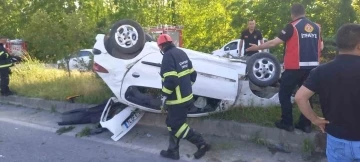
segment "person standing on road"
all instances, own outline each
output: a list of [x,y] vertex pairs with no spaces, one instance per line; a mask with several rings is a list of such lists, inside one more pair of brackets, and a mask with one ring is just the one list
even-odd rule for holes
[[[305,8],[300,4],[294,4],[291,8],[291,16],[293,21],[288,24],[281,32],[278,37],[259,46],[254,44],[246,51],[255,51],[273,47],[284,42],[285,42],[284,67],[285,71],[282,73],[280,81],[279,100],[281,105],[282,115],[280,121],[275,122],[275,126],[280,129],[283,129],[290,132],[294,130],[293,121],[291,97],[296,87],[297,86],[301,86],[303,82],[307,77],[312,69],[319,65],[319,59],[321,51],[323,48],[323,43],[321,37],[320,26],[305,17]],[[311,122],[301,113],[298,123],[294,127],[307,133],[311,133]]]
[[162,80],[162,94],[161,98],[162,102],[161,110],[163,111],[167,110],[166,124],[169,132],[169,145],[167,150],[161,150],[160,155],[164,157],[177,160],[180,158],[179,153],[179,143],[181,138],[185,139],[197,146],[198,150],[194,154],[195,159],[198,159],[205,155],[206,152],[210,150],[210,145],[206,143],[202,136],[189,127],[186,121],[188,110],[192,107],[194,103],[192,91],[192,85],[196,80],[197,74],[192,65],[192,63],[184,51],[178,48],[174,45],[170,36],[166,34],[161,34],[158,38],[157,43],[163,54],[163,56],[160,73]]
[[7,40],[7,38],[5,37],[0,37],[0,77],[1,81],[0,85],[1,89],[1,94],[2,96],[6,96],[13,95],[9,88],[9,76],[11,72],[10,71],[10,67],[13,65],[11,57],[7,50],[6,50],[4,46]]
[[[245,45],[244,48],[245,49],[249,48],[251,45],[252,44],[258,44],[259,40],[261,45],[262,44],[264,43],[263,38],[261,31],[255,28],[256,24],[255,20],[252,20],[252,19],[248,21],[248,29],[245,30],[241,32],[239,48],[239,57],[240,57],[242,53],[241,52],[243,44]],[[244,56],[250,56],[258,52],[259,51],[244,51]]]
[[[300,110],[313,124],[318,126],[322,131],[327,133],[327,145],[326,152],[328,162],[349,162],[360,161],[360,129],[359,125],[360,121],[360,101],[358,97],[360,96],[360,71],[358,70],[360,67],[360,24],[346,24],[339,28],[336,37],[336,43],[339,54],[335,58],[335,59],[312,70],[309,76],[302,86],[297,92],[295,96],[295,100]],[[309,99],[315,92],[319,95],[322,112],[325,118],[318,117],[309,104]]]

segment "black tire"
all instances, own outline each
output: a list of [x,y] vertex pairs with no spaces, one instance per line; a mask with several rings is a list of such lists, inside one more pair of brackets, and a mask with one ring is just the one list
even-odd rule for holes
[[105,36],[104,39],[104,45],[107,52],[111,55],[112,49],[109,42],[109,36]]
[[[273,85],[279,81],[281,72],[281,68],[279,60],[276,57],[269,53],[265,52],[261,52],[253,55],[248,59],[246,63],[247,65],[247,74],[250,81],[254,84],[260,87],[265,87]],[[272,71],[273,75],[271,76],[267,74],[264,76],[268,76],[266,80],[261,80],[256,76],[260,73],[254,73],[253,67],[256,66],[256,67],[260,64],[257,62],[261,60],[259,59],[265,59],[262,63],[266,64],[269,62],[270,62],[274,65],[270,65],[267,69],[264,70],[268,70]]]
[[[142,29],[141,25],[136,22],[132,20],[126,19],[117,22],[113,25],[111,29],[109,38],[104,46],[107,47],[109,51],[108,52],[113,56],[117,58],[124,59],[131,59],[136,57],[142,50],[145,44],[146,39],[145,36],[144,30]],[[131,35],[132,40],[133,39],[137,39],[137,41],[133,46],[126,48],[121,46],[117,43],[116,39],[119,39],[114,35],[119,31],[117,31],[119,27],[123,26],[124,25],[128,25],[132,27],[137,31],[138,35],[137,38],[135,35]]]

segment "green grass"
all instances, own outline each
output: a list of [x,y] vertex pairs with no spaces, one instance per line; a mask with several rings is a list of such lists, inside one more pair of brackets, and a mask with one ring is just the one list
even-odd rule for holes
[[37,61],[31,60],[24,63],[18,64],[11,68],[13,73],[10,77],[10,89],[16,92],[18,95],[28,97],[34,97],[53,100],[64,101],[66,100],[66,97],[76,95],[82,95],[76,99],[75,102],[84,103],[95,104],[103,101],[109,98],[112,94],[110,90],[100,78],[96,77],[96,74],[92,72],[87,72],[81,73],[77,71],[72,71],[70,77],[68,72],[64,70],[60,70],[52,68],[47,67],[43,64]]
[[87,126],[85,127],[79,132],[74,136],[76,137],[80,137],[80,138],[85,136],[88,137],[91,133],[91,128],[90,128]]
[[[277,106],[272,106],[274,107],[261,108],[263,107],[235,107],[226,112],[214,114],[206,118],[217,119],[229,120],[236,121],[246,123],[253,123],[261,125],[270,127],[274,127],[274,122],[280,119],[281,115],[281,108]],[[297,107],[298,106],[294,105],[293,110],[294,124],[298,119],[301,113]],[[319,115],[321,115],[321,111],[318,105],[314,103],[314,108],[315,112]]]
[[56,132],[59,136],[60,135],[64,133],[66,133],[71,131],[76,127],[72,126],[67,126],[69,127],[63,127],[59,128]]

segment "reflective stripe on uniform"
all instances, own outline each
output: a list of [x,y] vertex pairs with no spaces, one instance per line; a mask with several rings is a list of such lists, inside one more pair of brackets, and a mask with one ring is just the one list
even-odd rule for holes
[[177,76],[177,72],[175,71],[169,71],[171,72],[167,72],[163,74],[163,77],[166,78],[168,76]]
[[[174,105],[184,103],[192,99],[193,98],[193,94],[190,94],[190,95],[183,98],[181,94],[181,91],[179,86],[178,85],[175,89],[176,97],[178,99],[174,100],[167,100],[166,103],[168,105]],[[183,71],[179,73],[175,72],[177,71],[172,71],[164,73],[164,78],[162,78],[162,80],[163,82],[165,78],[169,76],[175,76],[179,77],[179,78],[187,75],[190,74],[195,71],[194,68],[192,68]],[[174,91],[172,91],[163,87],[162,90],[165,93],[170,94]],[[192,83],[193,85],[193,82]]]
[[178,139],[183,132],[184,132],[187,127],[188,129],[188,124],[186,123],[184,123],[180,128],[175,135]]
[[164,77],[165,78],[169,76],[175,76],[180,77],[178,78],[188,75],[186,74],[190,74],[195,71],[193,67],[192,69],[188,69],[183,71],[179,73],[175,72],[177,71],[172,71],[164,73],[163,76],[162,81],[164,81]]
[[171,127],[167,127],[168,131],[172,131]]
[[186,131],[183,136],[183,138],[187,138],[186,137],[190,129],[190,127],[187,127]]
[[318,66],[319,64],[319,62],[299,62],[299,66]]
[[193,94],[190,94],[189,96],[182,98],[179,99],[179,98],[176,100],[170,100],[166,101],[166,104],[169,105],[174,105],[184,103],[191,100],[193,98]]
[[12,63],[8,64],[2,65],[0,65],[0,68],[8,67],[12,66]]
[[165,94],[170,94],[174,91],[172,91],[163,86],[162,88],[162,92],[167,93]]
[[1,53],[0,51],[0,56],[4,54],[6,54],[6,58],[10,57],[9,56],[6,52],[2,51]]

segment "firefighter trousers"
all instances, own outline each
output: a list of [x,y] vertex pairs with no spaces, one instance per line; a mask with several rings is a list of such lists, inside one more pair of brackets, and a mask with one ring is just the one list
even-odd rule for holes
[[4,67],[6,68],[0,68],[0,73],[1,85],[0,83],[1,87],[0,85],[1,90],[1,94],[5,94],[9,92],[10,91],[9,88],[9,80],[10,68],[8,67]]
[[169,138],[169,144],[168,151],[178,151],[180,139],[185,139],[195,145],[198,149],[202,146],[206,144],[206,143],[201,135],[197,132],[191,128],[189,126],[186,122],[187,114],[188,110],[191,106],[192,105],[180,106],[175,106],[167,105],[167,110],[168,112],[166,120],[166,125],[167,125],[170,137]]

